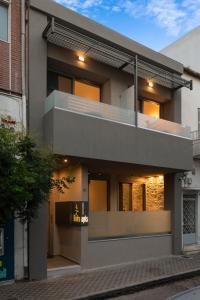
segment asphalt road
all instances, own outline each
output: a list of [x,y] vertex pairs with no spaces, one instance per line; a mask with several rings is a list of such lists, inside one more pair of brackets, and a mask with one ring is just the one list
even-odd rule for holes
[[200,286],[200,275],[189,279],[179,280],[171,283],[165,284],[145,290],[137,292],[127,295],[111,298],[109,299],[118,300],[165,300],[179,293],[195,287]]

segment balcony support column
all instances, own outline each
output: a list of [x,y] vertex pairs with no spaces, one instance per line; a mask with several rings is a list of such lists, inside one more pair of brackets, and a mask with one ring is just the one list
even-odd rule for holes
[[135,58],[134,69],[134,102],[135,118],[135,126],[138,127],[138,57],[136,54]]

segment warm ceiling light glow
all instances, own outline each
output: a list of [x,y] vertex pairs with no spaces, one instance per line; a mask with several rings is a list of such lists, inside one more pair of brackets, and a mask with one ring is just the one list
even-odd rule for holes
[[148,81],[148,86],[150,87],[154,87],[154,83],[152,81]]
[[79,56],[78,57],[79,61],[84,62],[85,61],[85,57],[81,55]]
[[69,161],[66,159],[64,159],[64,163],[67,163]]

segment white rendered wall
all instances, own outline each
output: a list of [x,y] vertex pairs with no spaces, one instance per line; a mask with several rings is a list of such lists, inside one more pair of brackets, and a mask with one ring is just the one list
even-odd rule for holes
[[[200,49],[200,27],[198,27],[177,41],[161,51],[164,54],[181,62],[184,66],[189,68],[196,72],[200,73],[200,61],[199,57]],[[181,89],[182,99],[181,112],[182,124],[190,126],[192,132],[193,131],[198,130],[198,108],[200,108],[200,79],[184,73],[183,77],[188,80],[193,80],[193,89],[191,92],[189,89],[183,88]],[[194,160],[193,164],[194,168],[193,172],[188,172],[187,177],[192,179],[191,183],[187,183],[183,184],[183,188],[186,190],[200,191],[200,160]],[[198,195],[197,216],[198,228],[196,234],[196,242],[200,244],[200,195],[198,191]]]
[[[184,74],[184,78],[188,80],[192,80],[193,82],[193,89],[192,91],[188,90],[190,89],[182,88],[181,94],[182,92],[182,105],[181,112],[182,120],[182,124],[189,126],[190,126],[192,132],[193,131],[198,130],[198,108],[200,108],[200,79],[195,78],[191,76]],[[200,44],[199,46],[199,52],[200,50]]]
[[[21,130],[26,127],[24,115],[25,114],[25,110],[23,106],[23,102],[21,98],[19,97],[6,94],[1,93],[3,94],[0,94],[0,124],[5,124],[2,122],[2,118],[6,118],[6,120],[9,116],[12,120],[16,122],[15,126],[9,125],[13,127],[18,131],[22,131]],[[27,233],[24,228],[24,227],[19,221],[15,220],[14,233],[15,238],[14,239],[15,251],[14,256],[15,254],[15,280],[19,280],[24,278],[24,266],[27,265],[27,253],[26,249],[27,245]]]
[[16,128],[17,130],[21,130],[21,129],[26,126],[23,123],[24,118],[23,117],[23,108],[22,99],[19,97],[8,95],[0,94],[0,118],[5,117],[3,118],[8,118],[6,117],[10,116],[12,120],[16,121]]
[[162,50],[161,53],[166,55],[182,63],[185,67],[189,67],[194,70],[198,72],[200,72],[200,61],[199,57],[200,45],[200,26],[199,26],[178,40]]

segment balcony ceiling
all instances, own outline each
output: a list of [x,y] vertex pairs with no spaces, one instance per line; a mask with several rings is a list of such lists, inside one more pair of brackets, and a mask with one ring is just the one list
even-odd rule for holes
[[[43,36],[49,43],[78,52],[83,52],[86,56],[91,58],[95,60],[131,74],[134,74],[135,57],[136,57],[135,53],[128,52],[124,51],[119,47],[115,44],[110,44],[109,42],[101,41],[94,37],[91,37],[80,31],[76,29],[60,23],[53,18],[52,19],[44,31]],[[146,80],[151,80],[156,83],[171,89],[177,89],[183,87],[187,88],[192,89],[192,82],[184,79],[179,75],[163,68],[161,68],[149,62],[147,57],[146,61],[143,57],[138,57],[138,76]]]

